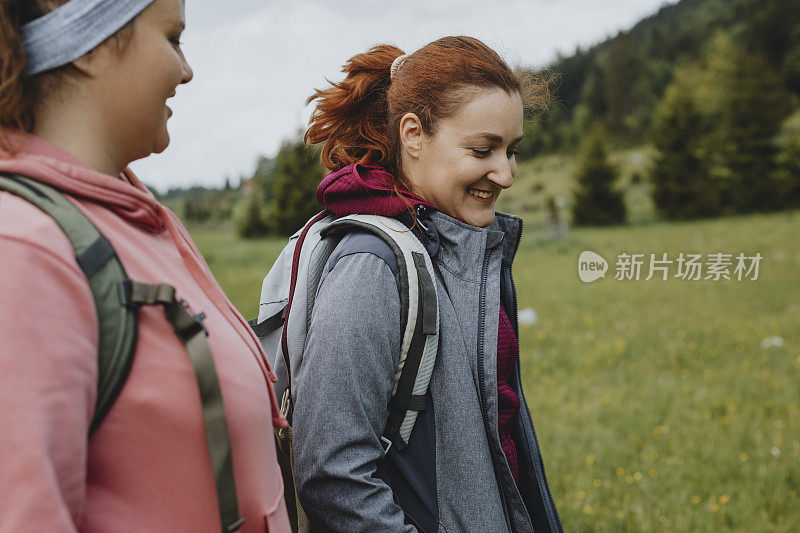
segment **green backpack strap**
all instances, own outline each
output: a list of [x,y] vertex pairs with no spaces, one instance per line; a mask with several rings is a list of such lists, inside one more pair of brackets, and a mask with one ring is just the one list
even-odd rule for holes
[[72,245],[78,264],[88,280],[97,310],[99,334],[98,373],[98,390],[94,414],[90,427],[90,435],[97,429],[117,397],[128,375],[132,362],[136,344],[137,312],[123,305],[119,291],[119,285],[127,276],[111,244],[87,218],[60,192],[49,186],[19,175],[0,174],[0,189],[21,197],[47,214],[60,226]]
[[203,411],[205,429],[216,486],[223,533],[235,531],[243,525],[244,521],[239,515],[233,469],[231,448],[229,434],[219,382],[211,350],[207,340],[207,332],[202,322],[205,317],[202,313],[194,315],[184,302],[176,299],[175,290],[172,286],[164,284],[151,285],[127,280],[122,283],[120,292],[123,296],[124,304],[130,308],[137,308],[143,305],[163,305],[166,315],[176,334],[186,347],[195,370]]
[[151,285],[130,281],[111,244],[85,215],[57,190],[41,183],[19,175],[0,174],[0,189],[25,199],[50,216],[61,228],[72,244],[78,264],[86,276],[93,295],[97,311],[99,332],[98,375],[98,393],[94,416],[90,428],[90,435],[95,431],[111,407],[123,386],[131,367],[136,341],[138,310],[142,305],[161,305],[176,334],[185,346],[194,367],[201,399],[206,435],[215,481],[223,533],[234,532],[245,522],[239,515],[228,428],[218,378],[203,324],[204,315],[193,315],[184,303],[176,299],[174,287],[165,284]]

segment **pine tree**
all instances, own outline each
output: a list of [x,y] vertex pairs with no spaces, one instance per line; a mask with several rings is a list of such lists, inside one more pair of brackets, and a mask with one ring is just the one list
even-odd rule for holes
[[236,218],[236,225],[237,233],[240,237],[247,238],[253,238],[265,236],[269,234],[270,228],[266,220],[266,206],[262,196],[258,190],[254,190],[247,193],[242,209]]
[[711,119],[716,127],[716,133],[710,137],[709,150],[715,164],[711,171],[721,180],[720,191],[723,209],[728,212],[770,211],[780,208],[780,188],[775,180],[777,147],[775,141],[782,120],[790,110],[790,101],[776,74],[761,56],[748,53],[727,34],[719,34],[712,41],[707,60],[708,74],[707,83],[712,84],[707,90]]
[[800,115],[795,114],[793,124],[787,124],[784,133],[784,137],[780,143],[780,151],[777,159],[778,167],[775,176],[780,192],[783,207],[794,208],[800,207]]
[[691,81],[695,72],[689,69],[679,69],[672,84],[668,87],[656,111],[653,139],[657,151],[651,176],[653,184],[652,198],[658,212],[667,219],[690,219],[713,216],[719,213],[719,201],[718,186],[709,175],[707,163],[703,153],[702,143],[706,130],[704,117],[697,107]]
[[642,130],[641,123],[641,110],[646,99],[648,79],[645,75],[645,62],[641,49],[633,38],[627,33],[622,33],[608,43],[604,58],[605,72],[604,80],[605,84],[606,110],[604,123],[607,130],[616,135],[625,136],[640,134]]
[[272,204],[269,215],[269,223],[274,233],[289,236],[301,227],[308,219],[321,210],[316,198],[316,190],[324,174],[324,170],[319,162],[318,156],[304,146],[302,139],[285,141],[275,159],[272,171],[275,175],[272,184]]
[[614,183],[618,177],[618,171],[608,160],[601,130],[595,129],[587,142],[580,168],[576,177],[578,187],[574,194],[573,215],[573,224],[578,225],[611,225],[625,222],[626,210],[622,193],[614,188]]

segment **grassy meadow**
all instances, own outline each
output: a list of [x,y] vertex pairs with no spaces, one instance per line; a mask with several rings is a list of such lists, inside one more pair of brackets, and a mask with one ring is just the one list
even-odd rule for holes
[[[677,223],[658,222],[649,203],[646,183],[627,187],[630,225],[610,228],[571,229],[563,241],[550,241],[543,235],[542,195],[569,193],[569,173],[576,163],[561,155],[522,163],[514,192],[499,208],[523,214],[527,227],[514,268],[520,308],[534,308],[539,320],[520,330],[523,382],[544,454],[550,485],[567,531],[800,531],[800,251],[797,234],[800,211]],[[256,316],[261,279],[286,240],[280,239],[241,240],[235,237],[232,226],[190,226],[190,231],[224,289],[247,319]],[[640,280],[614,280],[616,257],[622,252],[651,254],[728,253],[762,254],[758,280],[689,281],[674,278],[675,264],[670,267],[670,279],[646,281],[647,261]],[[578,256],[586,249],[602,255],[610,264],[605,279],[583,284],[577,273]],[[647,150],[616,153],[625,184],[646,165]]]

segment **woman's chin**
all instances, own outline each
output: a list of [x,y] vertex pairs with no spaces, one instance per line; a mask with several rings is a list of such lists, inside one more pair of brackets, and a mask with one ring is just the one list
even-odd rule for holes
[[494,222],[495,214],[493,209],[489,212],[485,212],[465,215],[462,219],[464,222],[472,226],[483,228],[490,226]]
[[157,142],[156,142],[154,146],[153,153],[159,154],[166,150],[170,142],[170,138],[168,132],[164,131],[163,135],[161,135]]

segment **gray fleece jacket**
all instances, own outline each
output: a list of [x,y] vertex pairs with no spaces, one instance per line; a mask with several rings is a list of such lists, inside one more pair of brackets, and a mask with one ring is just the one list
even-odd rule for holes
[[562,531],[561,523],[546,481],[539,447],[517,372],[514,385],[522,403],[514,432],[520,467],[520,483],[516,485],[502,451],[498,431],[498,402],[496,368],[499,307],[502,303],[516,329],[517,301],[510,268],[521,237],[522,224],[520,218],[499,213],[490,228],[476,228],[434,211],[422,214],[423,241],[436,267],[441,327],[439,350],[428,395],[428,406],[417,421],[407,449],[390,451],[384,459],[380,438],[386,422],[401,340],[400,302],[396,282],[397,267],[390,249],[377,237],[358,233],[342,240],[326,266],[313,309],[304,356],[292,369],[295,400],[293,416],[295,475],[301,503],[317,529],[354,532],[447,531],[451,532]]

